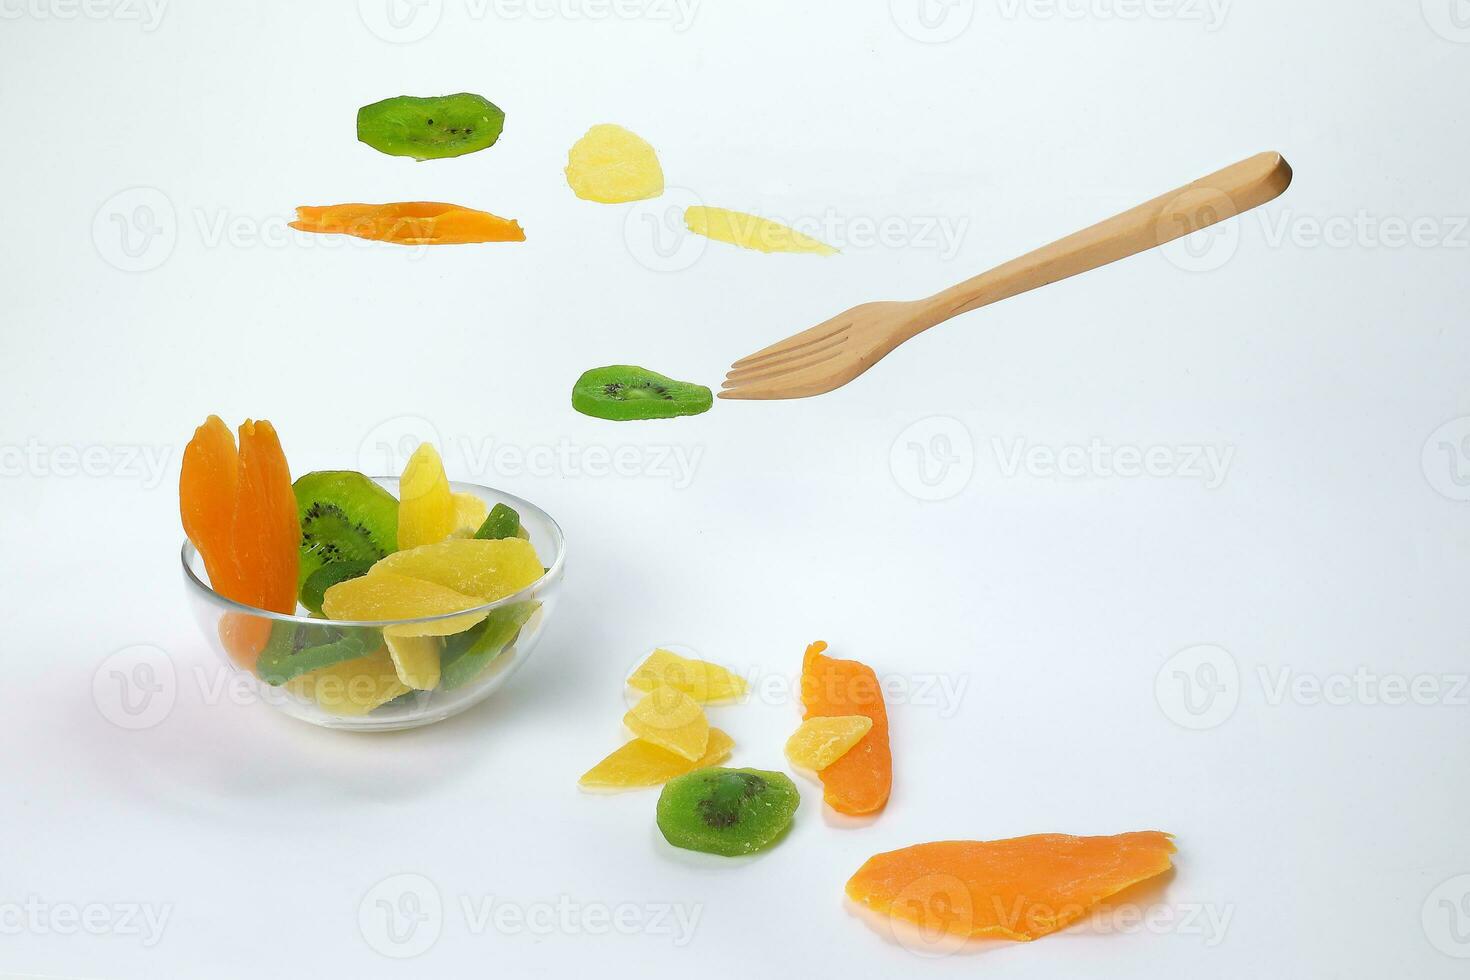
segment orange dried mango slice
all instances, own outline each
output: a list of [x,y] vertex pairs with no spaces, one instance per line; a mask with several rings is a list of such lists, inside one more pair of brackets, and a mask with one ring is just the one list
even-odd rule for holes
[[700,705],[686,694],[670,687],[660,687],[641,699],[624,717],[624,725],[638,737],[690,761],[697,761],[706,753],[710,732],[707,718]]
[[286,460],[274,428],[268,421],[246,421],[239,428],[239,476],[232,535],[234,560],[238,570],[241,597],[231,596],[259,608],[289,614],[296,611],[301,534],[298,509]]
[[873,669],[854,661],[833,659],[823,655],[828,645],[820,640],[808,647],[804,657],[801,689],[806,718],[864,715],[872,721],[872,727],[860,741],[819,773],[826,803],[840,813],[858,816],[875,813],[886,805],[892,786],[892,762],[887,715],[879,682]]
[[365,239],[405,245],[468,244],[495,242],[524,242],[525,234],[518,222],[486,212],[441,202],[397,202],[382,204],[346,204],[327,206],[301,206],[296,209],[298,219],[289,226],[302,232],[343,234]]
[[591,789],[634,789],[660,785],[677,776],[723,763],[730,757],[734,744],[733,739],[721,729],[710,728],[705,753],[695,762],[641,739],[631,740],[605,758],[579,779],[579,785]]
[[239,457],[233,433],[218,416],[212,415],[195,432],[183,454],[180,481],[180,514],[185,533],[199,551],[213,590],[229,598],[244,601],[238,586],[239,573],[235,564],[233,546],[233,523],[238,489]]
[[1048,935],[1085,916],[1097,903],[1131,886],[1169,870],[1175,847],[1169,834],[1152,830],[1109,836],[1084,837],[1056,834],[1043,834],[996,841],[948,841],[920,844],[871,857],[846,883],[847,896],[880,913],[912,923],[931,935],[941,931],[959,937],[989,937],[1028,941]]

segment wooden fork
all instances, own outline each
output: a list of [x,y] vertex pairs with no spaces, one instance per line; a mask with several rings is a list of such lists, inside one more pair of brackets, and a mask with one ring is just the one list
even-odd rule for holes
[[927,299],[907,302],[879,302],[862,305],[733,363],[719,397],[731,399],[778,399],[806,397],[831,391],[855,379],[904,342],[931,327],[972,310],[1099,267],[1174,240],[1268,202],[1285,191],[1292,180],[1292,169],[1278,152],[1261,153],[1000,266]]

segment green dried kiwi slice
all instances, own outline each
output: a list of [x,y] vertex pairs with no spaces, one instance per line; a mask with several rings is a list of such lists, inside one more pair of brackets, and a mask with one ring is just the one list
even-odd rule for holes
[[664,786],[657,805],[656,822],[666,841],[677,847],[725,856],[738,856],[754,853],[772,845],[790,826],[800,802],[799,792],[791,779],[782,773],[753,769],[706,768],[674,778]]
[[382,638],[373,630],[363,629],[340,630],[329,626],[316,626],[279,621],[273,624],[270,639],[256,662],[256,674],[271,686],[280,686],[299,676],[341,662],[366,656],[379,646]]
[[527,601],[509,605],[493,610],[483,622],[470,630],[447,638],[441,657],[440,687],[445,690],[455,690],[473,681],[516,639],[521,629],[539,607],[539,602]]
[[359,108],[357,119],[357,136],[360,141],[386,154],[422,160],[456,157],[488,148],[498,140],[503,130],[505,115],[501,109],[483,97],[471,92],[437,97],[398,96]]
[[363,474],[351,471],[319,471],[303,475],[293,484],[302,533],[299,579],[303,586],[317,570],[330,563],[348,561],[372,563],[397,550],[398,501],[387,491]]
[[659,419],[699,414],[709,410],[713,402],[712,392],[708,387],[672,379],[641,367],[626,365],[613,365],[587,370],[575,383],[572,394],[572,403],[575,410],[588,416],[613,421]]
[[489,512],[488,516],[475,534],[475,538],[485,540],[498,540],[517,537],[521,529],[519,513],[503,503],[497,503]]
[[365,575],[372,567],[372,562],[357,560],[341,560],[331,562],[322,566],[307,576],[300,589],[300,603],[315,616],[323,616],[324,593],[334,585]]

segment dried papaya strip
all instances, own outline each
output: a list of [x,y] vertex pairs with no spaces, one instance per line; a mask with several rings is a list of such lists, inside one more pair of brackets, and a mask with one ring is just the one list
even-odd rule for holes
[[892,782],[892,766],[888,722],[880,685],[873,669],[854,661],[833,659],[822,655],[828,644],[819,641],[808,647],[804,657],[801,687],[806,718],[863,715],[872,720],[872,728],[856,745],[819,773],[826,803],[838,812],[850,815],[866,815],[882,810],[889,798]]
[[255,607],[290,614],[296,610],[301,533],[297,505],[286,460],[273,426],[267,421],[246,421],[239,428],[239,469],[237,502],[233,526],[233,549],[240,576],[241,600]]
[[239,600],[239,574],[234,560],[232,531],[238,485],[238,453],[233,433],[218,416],[211,415],[197,430],[184,450],[180,480],[180,512],[184,530],[199,552],[213,589],[222,595]]
[[297,219],[290,226],[298,230],[316,233],[343,234],[366,239],[404,245],[459,244],[526,241],[524,231],[516,220],[503,218],[486,212],[440,202],[401,202],[377,205],[365,204],[348,204],[328,206],[302,206],[297,208]]
[[948,841],[920,844],[871,857],[846,883],[847,896],[876,911],[915,924],[931,935],[942,932],[961,937],[996,937],[1028,942],[1051,933],[1085,916],[1097,903],[1131,886],[1169,870],[1175,848],[1170,835],[1155,830],[1109,836],[1081,837],[1049,833],[996,841]]

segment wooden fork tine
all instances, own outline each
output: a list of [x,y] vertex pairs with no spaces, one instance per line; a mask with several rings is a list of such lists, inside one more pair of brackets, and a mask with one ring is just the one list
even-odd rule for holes
[[834,318],[771,345],[735,362],[732,366],[732,370],[751,367],[780,355],[795,352],[824,340],[837,336],[847,329],[848,323],[838,322],[838,318]]
[[736,368],[727,372],[727,381],[754,380],[763,377],[789,374],[829,359],[841,351],[845,338],[839,338],[807,348],[791,355],[759,362],[743,368]]

